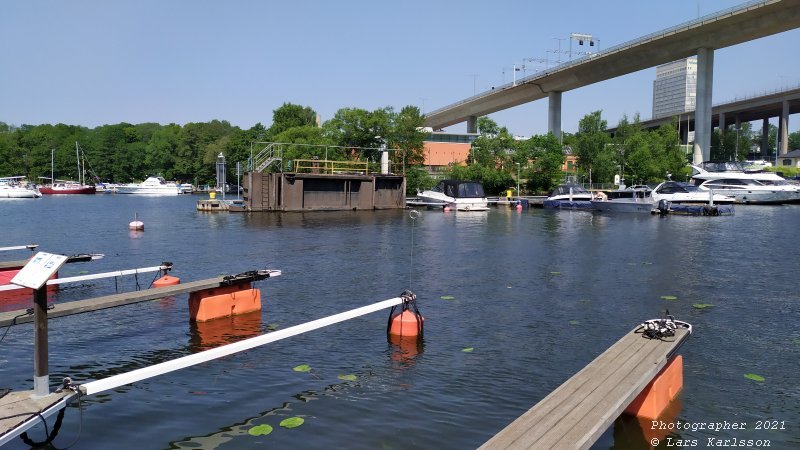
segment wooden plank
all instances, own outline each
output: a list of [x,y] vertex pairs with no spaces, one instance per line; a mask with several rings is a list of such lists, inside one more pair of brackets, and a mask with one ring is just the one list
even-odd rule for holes
[[516,440],[535,439],[534,433],[544,431],[544,426],[536,430],[535,425],[545,420],[552,419],[564,398],[574,396],[575,392],[585,384],[591,382],[596,370],[601,370],[607,365],[611,364],[617,357],[631,350],[631,346],[635,345],[638,341],[628,340],[620,340],[551,393],[496,435],[481,448],[510,448]]
[[70,390],[66,390],[59,393],[52,393],[45,396],[35,397],[32,390],[25,391],[13,391],[0,398],[0,447],[15,438],[29,428],[41,422],[42,418],[38,415],[46,416],[55,412],[63,407],[76,394]]
[[[211,288],[220,287],[223,277],[213,278],[163,287],[116,294],[91,299],[67,302],[53,305],[48,311],[48,319],[82,313],[156,299],[174,295],[178,295]],[[32,314],[28,314],[26,310],[18,310],[0,313],[0,327],[30,322],[34,319]]]
[[672,342],[647,339],[631,331],[571,378],[483,445],[482,449],[507,448],[589,448],[666,364],[668,359],[689,335],[686,329],[678,329]]

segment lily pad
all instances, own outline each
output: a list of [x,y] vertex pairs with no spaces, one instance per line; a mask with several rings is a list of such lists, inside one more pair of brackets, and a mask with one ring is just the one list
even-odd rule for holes
[[265,436],[269,434],[273,431],[273,427],[267,424],[258,425],[253,427],[248,430],[248,434],[252,436]]
[[714,306],[713,304],[701,303],[695,303],[697,304],[693,304],[693,307],[697,309],[705,309]]
[[286,419],[285,419],[280,422],[280,426],[289,429],[298,427],[304,423],[304,419],[300,417],[291,417]]
[[311,368],[308,364],[302,364],[293,368],[294,371],[299,372],[308,372],[312,369]]
[[77,272],[81,275],[86,274],[89,272],[85,270]]
[[346,381],[355,381],[357,380],[357,376],[353,374],[349,374],[345,375],[338,375],[338,379]]
[[462,348],[462,352],[468,353],[473,352],[474,348],[472,347]]
[[266,328],[269,331],[274,331],[278,329],[279,325],[275,323],[271,324],[268,324]]
[[551,271],[550,274],[553,275],[560,275],[561,273],[562,272],[555,271]]
[[660,298],[664,300],[671,300],[669,301],[677,300],[677,297],[672,295],[662,295]]
[[748,373],[749,374],[744,374],[744,376],[745,378],[759,382],[761,382],[765,381],[765,378],[761,376],[756,374]]
[[571,325],[577,325],[581,323],[577,320],[570,320],[569,323]]
[[455,298],[454,296],[448,295],[443,295],[445,296],[441,296],[440,299],[447,300],[454,300]]
[[794,342],[794,344],[800,345],[800,338],[796,338],[793,342]]

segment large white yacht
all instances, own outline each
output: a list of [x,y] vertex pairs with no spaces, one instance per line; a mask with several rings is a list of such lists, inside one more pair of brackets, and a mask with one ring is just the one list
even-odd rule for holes
[[183,193],[179,185],[175,183],[168,183],[161,177],[148,177],[143,183],[121,184],[117,186],[115,192],[119,194],[139,194],[162,195],[178,195]]
[[757,170],[753,171],[745,170],[740,162],[732,161],[711,161],[696,165],[691,165],[696,173],[692,177],[693,184],[706,191],[711,190],[716,193],[734,197],[737,203],[754,204],[769,204],[792,203],[800,202],[800,186],[794,185],[775,173]]

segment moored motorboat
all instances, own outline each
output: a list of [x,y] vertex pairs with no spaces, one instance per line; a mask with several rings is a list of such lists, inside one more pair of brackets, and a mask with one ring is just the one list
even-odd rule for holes
[[422,191],[418,195],[419,201],[419,205],[434,208],[452,208],[458,211],[484,211],[488,210],[488,202],[482,184],[476,181],[448,180],[443,180],[431,189]]
[[749,204],[775,204],[800,202],[800,186],[794,185],[776,173],[757,170],[746,170],[739,161],[709,161],[698,165],[692,165],[695,173],[692,177],[692,182],[702,190],[712,190],[716,193],[734,197],[736,203]]
[[653,210],[655,203],[651,194],[652,191],[648,188],[642,188],[632,189],[628,188],[610,192],[602,196],[597,196],[591,201],[592,209],[596,211],[619,212],[640,212],[649,213]]
[[657,203],[662,200],[668,201],[673,204],[692,204],[696,205],[715,204],[732,204],[736,200],[732,197],[718,194],[713,191],[701,190],[698,187],[685,182],[671,181],[666,181],[661,183],[653,190],[652,194],[653,200]]
[[543,204],[544,208],[559,209],[592,209],[592,200],[595,199],[595,195],[579,185],[575,184],[563,184],[556,187],[548,197],[544,200]]
[[117,185],[115,192],[119,194],[138,194],[161,195],[178,195],[183,193],[183,192],[178,184],[166,182],[161,176],[151,176],[141,183],[134,183]]
[[0,199],[31,198],[38,198],[42,195],[35,185],[27,184],[23,185],[21,181],[25,177],[20,176],[16,177],[8,177],[0,178]]

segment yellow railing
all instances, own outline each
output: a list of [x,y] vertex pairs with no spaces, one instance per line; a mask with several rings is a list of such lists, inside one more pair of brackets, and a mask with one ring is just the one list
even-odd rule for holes
[[365,162],[349,161],[317,160],[294,160],[293,168],[296,173],[309,173],[332,174],[360,174],[367,175],[369,172],[369,163]]

